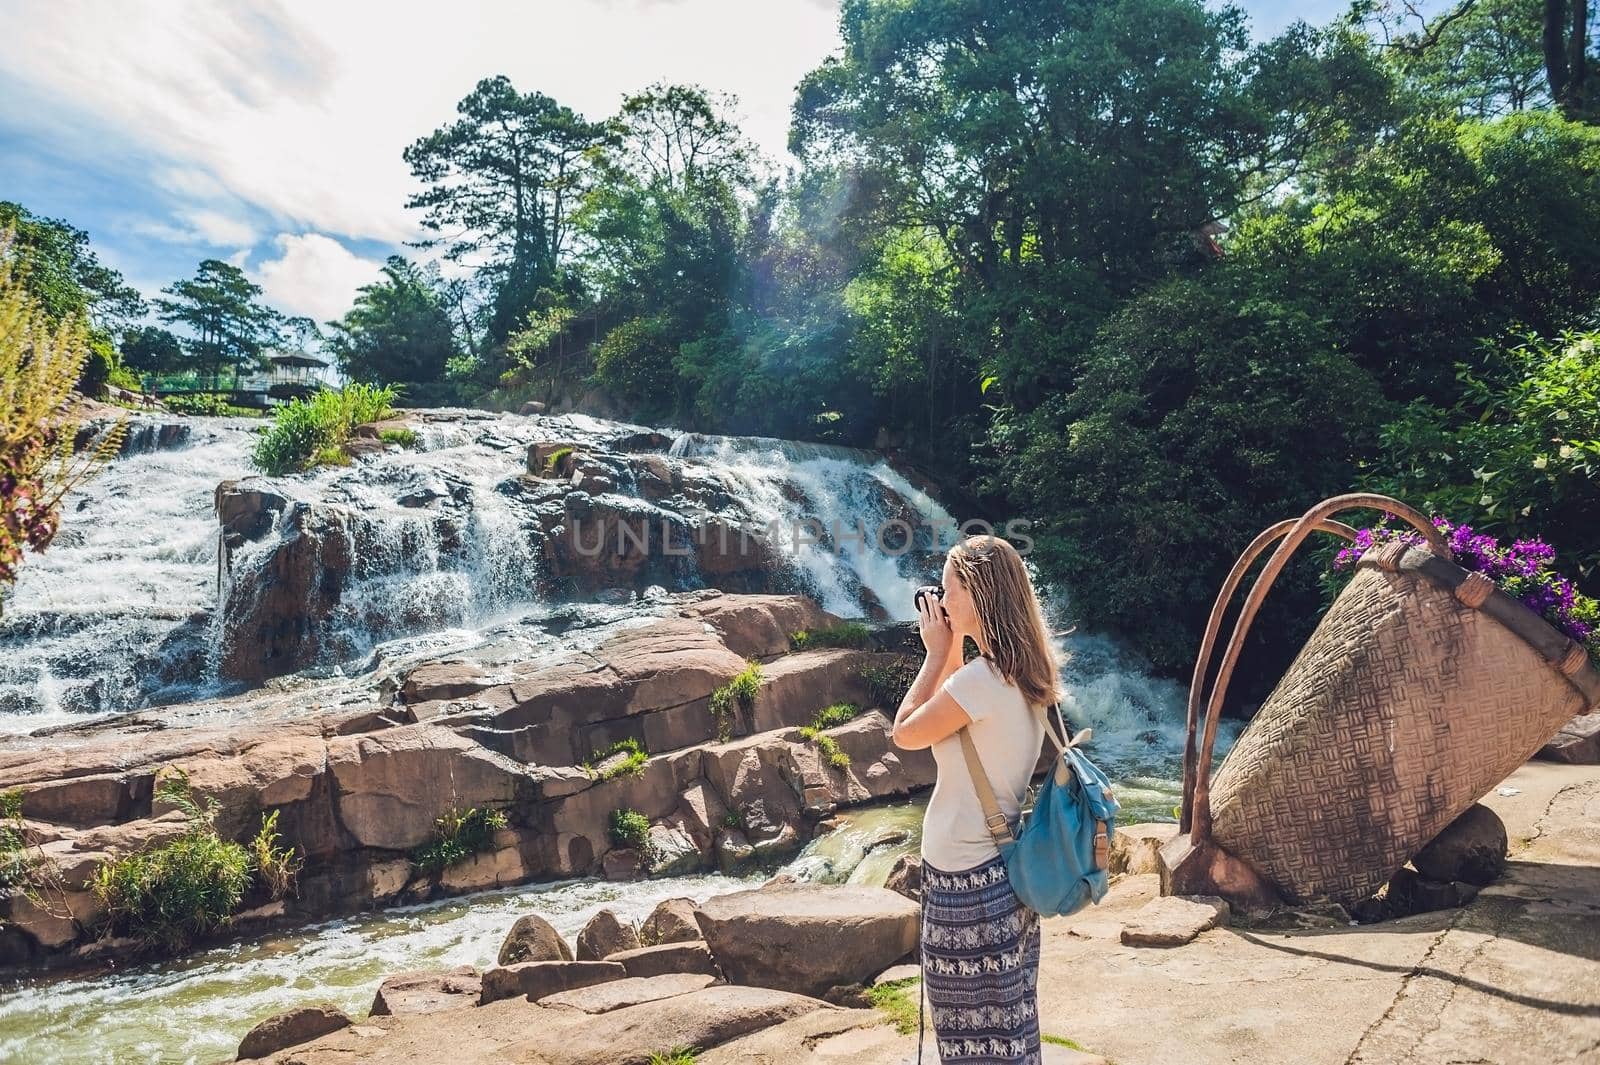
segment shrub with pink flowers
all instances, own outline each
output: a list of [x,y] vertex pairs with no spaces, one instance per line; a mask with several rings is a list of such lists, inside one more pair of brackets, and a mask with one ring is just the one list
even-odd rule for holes
[[[1541,539],[1519,539],[1506,546],[1490,535],[1477,532],[1470,526],[1454,524],[1436,515],[1430,520],[1451,548],[1456,563],[1466,570],[1484,573],[1495,581],[1498,587],[1575,641],[1585,646],[1593,662],[1600,666],[1600,601],[1579,592],[1571,580],[1554,569],[1555,550]],[[1358,530],[1355,541],[1342,549],[1332,558],[1335,571],[1352,570],[1357,560],[1372,546],[1394,540],[1418,545],[1425,543],[1424,535],[1407,525],[1390,525],[1393,516],[1386,514],[1378,524]]]

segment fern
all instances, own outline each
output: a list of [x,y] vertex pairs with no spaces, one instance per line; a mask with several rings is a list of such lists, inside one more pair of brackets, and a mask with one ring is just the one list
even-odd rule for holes
[[24,284],[24,268],[15,249],[15,228],[0,229],[0,587],[15,582],[25,547],[39,553],[47,548],[58,528],[61,499],[119,453],[127,430],[127,417],[121,418],[81,455],[75,450],[79,421],[74,412],[73,389],[91,353],[89,328],[80,316],[53,323]]

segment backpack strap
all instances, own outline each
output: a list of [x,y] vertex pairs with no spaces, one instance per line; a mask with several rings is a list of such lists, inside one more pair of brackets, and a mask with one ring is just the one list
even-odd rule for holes
[[987,775],[982,766],[974,744],[970,736],[968,727],[964,726],[958,732],[967,768],[985,817],[985,824],[997,845],[1013,843],[1014,839],[1009,823],[999,807]]

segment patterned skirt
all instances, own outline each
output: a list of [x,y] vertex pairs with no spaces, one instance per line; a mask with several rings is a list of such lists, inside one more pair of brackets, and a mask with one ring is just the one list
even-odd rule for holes
[[1011,886],[1001,856],[979,866],[958,872],[942,871],[923,861],[921,946],[924,985],[941,1061],[978,1065],[1037,1065],[1041,1060],[1037,991],[1041,936],[1038,914],[1022,904]]

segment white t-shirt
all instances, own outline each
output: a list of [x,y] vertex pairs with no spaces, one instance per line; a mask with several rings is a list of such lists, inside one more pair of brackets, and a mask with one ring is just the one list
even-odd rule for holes
[[[947,678],[942,686],[973,719],[969,732],[999,806],[1007,818],[1014,821],[1039,757],[1044,737],[1043,717],[1028,704],[1019,689],[1005,679],[987,658],[980,656],[963,665]],[[985,863],[1000,853],[984,821],[984,814],[965,762],[958,731],[932,745],[932,752],[936,762],[936,782],[925,813],[920,854],[934,868],[947,872],[959,872]]]

